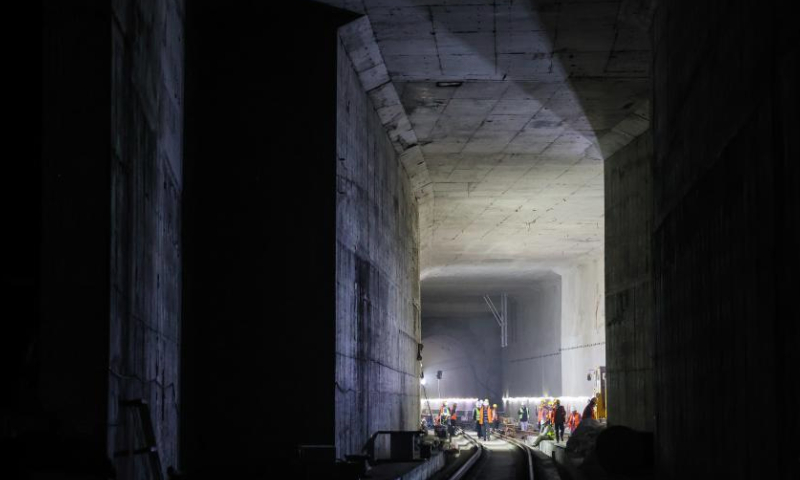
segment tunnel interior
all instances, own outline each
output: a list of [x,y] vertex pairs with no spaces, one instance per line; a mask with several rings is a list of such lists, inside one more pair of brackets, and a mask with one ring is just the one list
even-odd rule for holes
[[[487,398],[512,417],[522,399],[558,398],[580,410],[597,386],[586,374],[600,366],[606,369],[606,426],[631,428],[649,439],[628,451],[651,457],[649,476],[660,478],[797,478],[799,471],[796,410],[799,325],[795,304],[800,266],[800,167],[797,143],[798,34],[787,6],[618,0],[578,1],[323,0],[294,2],[149,0],[32,3],[14,16],[29,23],[17,40],[13,94],[18,144],[40,149],[10,161],[3,191],[10,246],[4,250],[3,280],[8,329],[0,338],[2,374],[11,393],[1,396],[0,440],[20,478],[181,478],[270,478],[282,464],[306,478],[332,478],[336,463],[362,451],[378,431],[416,431],[430,404],[457,400],[465,414],[475,399]],[[757,409],[770,443],[744,437]]]

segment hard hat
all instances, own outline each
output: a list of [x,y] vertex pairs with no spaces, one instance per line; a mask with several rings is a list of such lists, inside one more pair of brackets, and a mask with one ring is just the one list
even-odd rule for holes
[[497,404],[493,404],[493,407],[497,407]]
[[484,398],[484,401],[487,405],[489,402],[488,398],[487,397],[485,400]]

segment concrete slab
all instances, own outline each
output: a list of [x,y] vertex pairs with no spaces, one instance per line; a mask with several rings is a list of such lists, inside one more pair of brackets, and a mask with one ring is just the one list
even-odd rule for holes
[[369,472],[369,477],[374,480],[426,480],[432,476],[445,465],[445,455],[441,452],[435,452],[430,459],[413,462],[396,462],[379,464],[373,467]]

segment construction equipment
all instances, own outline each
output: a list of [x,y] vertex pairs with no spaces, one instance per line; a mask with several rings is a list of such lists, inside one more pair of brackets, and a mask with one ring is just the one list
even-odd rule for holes
[[587,378],[587,379],[594,382],[594,395],[597,400],[596,407],[596,415],[598,420],[607,418],[607,399],[606,376],[606,366],[599,366],[595,369],[591,369]]

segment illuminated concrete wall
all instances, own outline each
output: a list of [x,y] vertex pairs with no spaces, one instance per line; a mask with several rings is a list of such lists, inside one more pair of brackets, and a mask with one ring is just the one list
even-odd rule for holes
[[419,416],[419,367],[416,358],[421,335],[419,297],[419,237],[417,207],[408,176],[382,123],[356,72],[344,46],[341,42],[338,55],[337,134],[336,272],[336,334],[335,415],[337,456],[359,453],[370,435],[379,430],[408,430],[417,427]]

